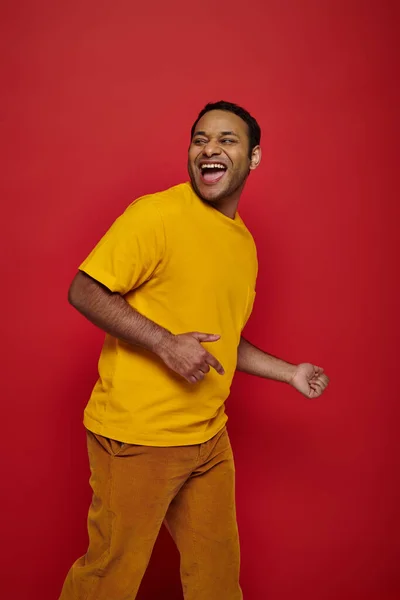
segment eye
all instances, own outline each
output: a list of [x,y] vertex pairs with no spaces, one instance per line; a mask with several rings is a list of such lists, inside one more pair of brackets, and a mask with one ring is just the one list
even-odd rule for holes
[[192,141],[193,146],[194,145],[199,146],[204,144],[208,142],[207,141],[203,139],[199,138],[197,138]]
[[221,143],[226,144],[232,144],[236,142],[237,141],[232,139],[226,138],[225,138],[221,140]]

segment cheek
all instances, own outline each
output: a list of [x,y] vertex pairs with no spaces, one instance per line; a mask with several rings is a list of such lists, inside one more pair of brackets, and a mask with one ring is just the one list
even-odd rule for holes
[[189,166],[194,169],[195,168],[196,154],[192,153],[189,153],[188,158]]
[[247,168],[248,159],[247,155],[242,150],[231,149],[225,152],[235,171],[240,171]]
[[240,154],[242,155],[236,157],[234,163],[235,167],[235,171],[242,173],[248,171],[250,166],[250,161],[247,154]]

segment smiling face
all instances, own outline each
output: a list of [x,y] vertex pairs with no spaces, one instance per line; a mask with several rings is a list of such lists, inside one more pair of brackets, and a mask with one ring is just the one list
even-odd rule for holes
[[260,161],[261,155],[260,146],[255,146],[249,158],[249,136],[247,123],[234,113],[221,110],[211,110],[202,116],[196,125],[189,149],[188,158],[188,169],[192,185],[198,196],[205,201],[216,205],[216,209],[221,204],[231,204],[234,209],[234,215],[244,185],[250,171],[256,168]]

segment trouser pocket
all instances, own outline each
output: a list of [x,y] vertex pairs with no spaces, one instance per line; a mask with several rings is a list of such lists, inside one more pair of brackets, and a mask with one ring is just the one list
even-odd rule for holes
[[103,436],[94,433],[87,430],[88,436],[93,436],[97,441],[109,454],[113,456],[117,456],[121,454],[129,445],[129,444]]

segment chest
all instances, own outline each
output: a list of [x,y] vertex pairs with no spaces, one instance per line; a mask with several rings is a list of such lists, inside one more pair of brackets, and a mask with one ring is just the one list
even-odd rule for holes
[[166,260],[164,265],[164,273],[173,285],[177,285],[197,293],[212,293],[218,290],[220,294],[235,295],[247,294],[249,288],[254,289],[257,270],[257,260],[255,247],[251,236],[247,231],[218,228],[211,228],[201,222],[193,223],[184,228],[171,233],[170,238],[166,240],[167,246]]

